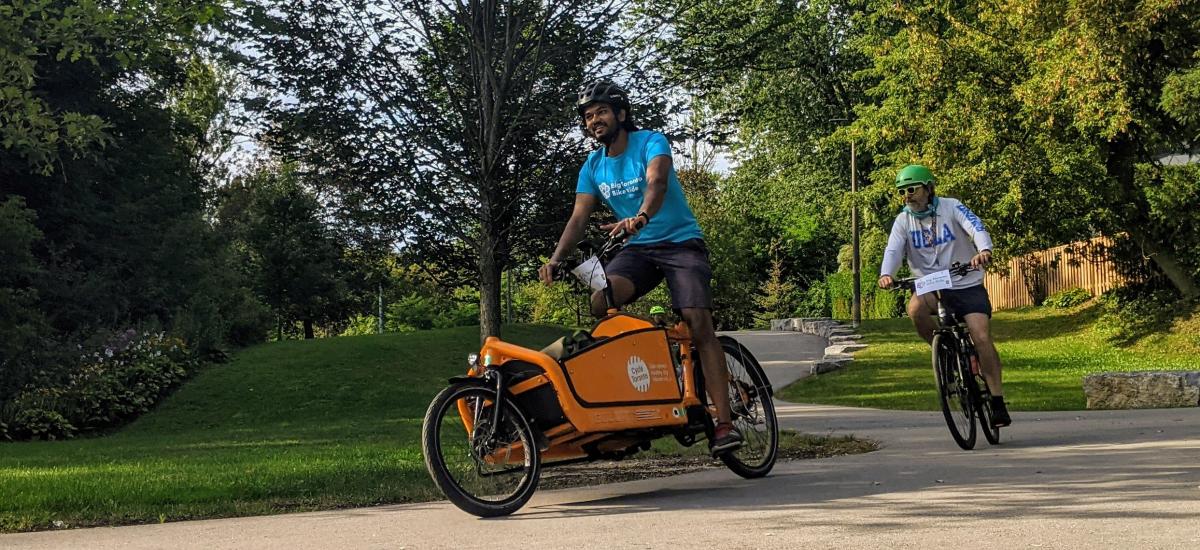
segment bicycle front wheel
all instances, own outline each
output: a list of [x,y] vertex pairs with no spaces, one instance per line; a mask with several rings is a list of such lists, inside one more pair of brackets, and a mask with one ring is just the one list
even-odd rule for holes
[[964,450],[970,450],[974,448],[977,436],[975,421],[976,408],[959,357],[956,344],[946,333],[935,334],[932,345],[932,361],[941,408],[951,434],[957,444]]
[[466,512],[482,517],[493,517],[511,514],[523,506],[536,490],[540,474],[540,458],[532,428],[525,416],[511,399],[505,399],[498,415],[495,410],[496,394],[495,389],[469,384],[455,384],[445,389],[434,398],[427,411],[422,428],[422,448],[427,468],[435,483],[452,503]]
[[973,375],[972,394],[977,406],[979,425],[988,443],[992,445],[996,445],[1000,443],[1000,428],[993,425],[992,419],[993,415],[991,403],[991,395],[985,378],[980,375]]

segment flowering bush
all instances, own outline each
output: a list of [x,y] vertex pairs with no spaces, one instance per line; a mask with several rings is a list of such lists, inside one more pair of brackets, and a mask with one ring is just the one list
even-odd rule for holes
[[64,382],[52,387],[26,388],[0,414],[0,438],[19,439],[49,439],[70,438],[80,432],[108,428],[146,412],[194,370],[195,361],[181,340],[158,333],[140,333],[130,330],[117,335],[98,349],[82,355],[80,365]]

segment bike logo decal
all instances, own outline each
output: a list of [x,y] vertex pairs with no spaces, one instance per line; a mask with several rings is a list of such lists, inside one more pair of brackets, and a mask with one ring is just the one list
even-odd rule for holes
[[627,363],[627,370],[630,381],[634,388],[638,391],[644,393],[649,391],[651,381],[649,369],[644,361],[639,357],[635,356],[631,356]]
[[601,194],[607,200],[610,196],[610,186],[606,183],[600,183],[598,187]]

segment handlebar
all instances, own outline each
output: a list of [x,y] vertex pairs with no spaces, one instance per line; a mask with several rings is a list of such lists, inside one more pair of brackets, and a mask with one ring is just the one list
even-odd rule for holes
[[[920,277],[911,277],[903,279],[894,279],[889,288],[901,290],[915,290],[915,282]],[[976,271],[980,268],[974,267],[969,264],[964,264],[957,262],[948,270],[953,277],[960,277],[971,271]]]
[[[598,249],[592,241],[584,240],[576,245],[577,250],[584,251],[595,251],[596,255],[604,264],[623,247],[625,243],[632,235],[627,230],[622,230],[607,239]],[[560,262],[552,268],[552,279],[561,280],[567,278],[571,270],[564,262]],[[636,229],[641,229],[647,224],[640,216],[635,223]]]

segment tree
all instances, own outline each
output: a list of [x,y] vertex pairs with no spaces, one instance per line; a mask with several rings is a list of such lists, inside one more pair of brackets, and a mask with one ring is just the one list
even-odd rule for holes
[[401,239],[408,249],[437,264],[447,289],[472,280],[480,289],[481,336],[499,334],[500,273],[518,257],[530,257],[549,248],[553,232],[568,215],[575,168],[581,160],[581,139],[572,131],[578,123],[571,101],[586,69],[607,42],[608,28],[620,13],[621,2],[517,0],[463,0],[445,3],[399,0],[369,5],[361,0],[332,3],[312,0],[293,2],[263,2],[252,18],[262,30],[257,45],[265,52],[263,80],[294,99],[266,104],[277,131],[273,132],[275,146],[316,168],[336,201],[363,215],[381,237]]
[[347,300],[345,248],[322,220],[322,208],[314,194],[304,188],[295,170],[288,166],[276,167],[267,166],[259,169],[247,177],[236,180],[222,191],[224,198],[218,218],[244,254],[248,279],[252,280],[263,301],[274,311],[277,321],[277,336],[282,337],[283,324],[302,322],[304,339],[314,338],[314,323],[345,320],[349,315],[344,306]]
[[[802,281],[817,282],[836,266],[836,249],[850,240],[849,136],[837,130],[855,117],[854,107],[866,100],[868,83],[858,75],[871,61],[853,44],[866,28],[860,20],[862,3],[833,0],[800,3],[739,0],[646,0],[641,4],[647,13],[668,13],[671,32],[654,35],[665,75],[697,98],[695,111],[710,119],[693,135],[727,143],[740,162],[720,187],[720,202],[730,215],[720,223],[704,225],[706,233],[727,231],[723,226],[734,225],[753,236],[743,241],[753,259],[748,273],[756,286],[774,259],[767,243],[778,242],[782,269]],[[871,156],[859,155],[859,169],[871,167]],[[739,297],[746,303],[755,286]],[[723,261],[714,253],[714,264]]]
[[783,273],[782,262],[776,258],[772,260],[771,267],[767,280],[762,284],[754,300],[760,310],[754,315],[756,328],[769,328],[771,320],[791,316],[795,309],[796,285],[785,279]]
[[924,161],[940,176],[940,192],[962,196],[989,224],[999,248],[1013,254],[1090,236],[1097,232],[1128,234],[1184,296],[1200,296],[1192,255],[1170,239],[1181,221],[1151,217],[1151,191],[1163,185],[1162,153],[1190,150],[1196,139],[1199,108],[1180,99],[1191,95],[1200,44],[1200,5],[1190,2],[1131,2],[995,0],[968,4],[876,1],[872,30],[861,44],[874,61],[874,104],[862,106],[855,129],[878,155],[880,169],[872,176],[875,181],[889,181],[899,165]]

